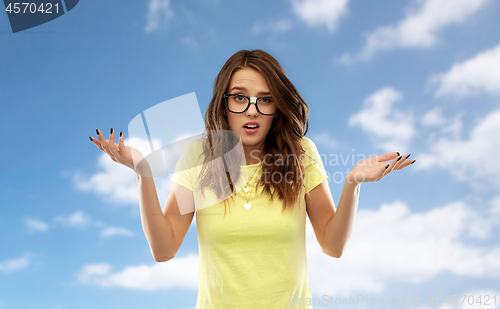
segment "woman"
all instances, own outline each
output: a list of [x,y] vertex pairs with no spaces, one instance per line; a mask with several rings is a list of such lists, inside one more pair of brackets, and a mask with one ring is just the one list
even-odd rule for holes
[[[194,216],[193,212],[180,211],[181,207],[192,207],[196,212],[199,247],[200,271],[197,308],[313,308],[306,301],[311,295],[307,272],[305,244],[305,215],[309,216],[317,239],[325,254],[338,258],[342,255],[353,228],[361,183],[379,180],[394,170],[399,170],[414,162],[405,161],[410,155],[401,156],[395,152],[365,159],[357,163],[348,175],[336,210],[329,188],[326,173],[315,144],[306,136],[308,107],[286,75],[279,63],[269,54],[260,50],[241,50],[229,58],[216,78],[213,97],[206,112],[206,138],[190,143],[178,165],[181,171],[172,178],[172,188],[163,212],[160,207],[152,177],[147,177],[133,165],[132,155],[138,151],[124,145],[121,133],[118,146],[114,142],[113,129],[108,142],[98,131],[99,140],[92,141],[115,161],[131,168],[137,172],[142,225],[155,260],[161,262],[171,260],[178,250]],[[241,165],[214,159],[223,156],[233,145],[227,136],[217,138],[213,133],[228,130],[241,138],[246,164]],[[200,192],[210,192],[222,201],[206,207],[200,207]],[[240,184],[241,175],[251,175]],[[223,199],[229,189],[231,197]],[[226,165],[217,167],[214,162]],[[141,168],[148,169],[147,162]]]

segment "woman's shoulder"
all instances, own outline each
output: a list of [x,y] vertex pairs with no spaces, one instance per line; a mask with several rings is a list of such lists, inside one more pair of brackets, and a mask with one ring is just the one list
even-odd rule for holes
[[187,160],[193,162],[197,160],[199,156],[203,153],[203,139],[201,138],[195,138],[197,139],[188,140],[183,142],[181,158],[184,160]]
[[304,136],[302,140],[303,146],[307,152],[308,151],[315,149],[316,149],[316,146],[314,142],[309,138],[305,136]]
[[203,138],[197,138],[192,140],[187,144],[186,148],[190,150],[190,151],[201,150],[199,151],[203,150]]
[[309,138],[304,136],[302,140],[303,145],[305,152],[304,160],[303,163],[307,166],[308,166],[315,163],[319,160],[321,160],[320,155],[314,142]]

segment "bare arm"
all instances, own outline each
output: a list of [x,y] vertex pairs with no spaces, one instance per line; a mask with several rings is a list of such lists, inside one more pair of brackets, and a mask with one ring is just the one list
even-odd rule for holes
[[359,201],[360,185],[356,183],[345,180],[343,190],[338,203],[338,208],[333,217],[329,221],[326,226],[324,235],[325,251],[328,255],[339,258],[341,256],[352,233]]
[[172,259],[175,255],[172,244],[173,242],[172,230],[170,224],[163,214],[158,199],[153,177],[148,177],[137,174],[138,191],[141,221],[144,233],[149,244],[151,252],[155,261],[160,262],[166,261]]
[[158,199],[156,190],[153,178],[144,176],[137,174],[139,197],[141,220],[144,233],[149,244],[152,255],[157,262],[162,262],[167,261],[175,257],[190,226],[194,215],[193,211],[181,216],[177,200],[183,203],[190,203],[190,198],[176,198],[176,192],[184,197],[187,193],[188,197],[191,191],[179,185],[172,183],[172,188],[165,204],[164,211],[162,212]]

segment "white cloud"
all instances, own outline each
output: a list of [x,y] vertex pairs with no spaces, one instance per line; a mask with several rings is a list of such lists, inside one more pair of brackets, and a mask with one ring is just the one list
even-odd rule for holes
[[322,144],[332,148],[335,148],[339,146],[339,142],[331,136],[331,134],[327,132],[322,132],[322,133],[314,135],[311,139],[314,143],[318,144]]
[[116,227],[107,227],[100,233],[100,237],[104,237],[123,236],[132,236],[134,233],[128,229]]
[[85,265],[83,269],[77,274],[77,276],[80,282],[87,283],[94,282],[95,284],[96,277],[108,275],[112,268],[112,266],[108,264],[103,263],[101,264],[95,264]]
[[375,53],[386,50],[391,50],[399,48],[428,48],[434,46],[438,40],[438,33],[448,26],[455,24],[463,23],[486,4],[488,0],[454,0],[452,6],[448,0],[424,0],[415,2],[416,6],[407,9],[407,13],[405,18],[395,25],[379,27],[372,33],[368,35],[367,42],[361,51],[356,55],[345,54],[339,58],[340,62],[345,64],[361,60],[370,60]]
[[83,213],[84,212],[80,210],[78,211],[77,211],[71,215],[65,216],[58,216],[54,219],[55,221],[60,223],[65,226],[78,228],[82,228],[87,226],[91,221],[91,217],[90,216]]
[[25,224],[27,227],[29,232],[43,232],[47,231],[48,227],[48,225],[44,222],[40,220],[36,219],[29,218],[25,218]]
[[454,64],[448,72],[431,77],[432,82],[440,84],[435,94],[437,96],[449,95],[464,96],[480,92],[487,92],[500,95],[500,44],[494,48],[479,53],[472,58],[462,62]]
[[491,201],[492,206],[489,211],[490,211],[490,215],[494,217],[500,218],[500,196],[495,198]]
[[462,111],[457,114],[457,115],[441,128],[441,132],[443,135],[448,134],[448,137],[449,135],[451,139],[459,139],[462,133],[463,127],[463,123],[461,118],[466,114],[466,113]]
[[[99,220],[92,220],[91,217],[80,210],[70,215],[65,216],[61,215],[54,218],[54,221],[58,223],[63,226],[77,228],[82,228],[92,224],[97,227],[103,228],[100,233],[100,238],[107,238],[117,236],[132,236],[135,234],[133,232],[125,228],[117,227],[106,227],[105,223]],[[25,222],[30,232],[35,231],[46,231],[48,228],[48,224],[40,220],[28,218],[26,217]]]
[[29,266],[29,261],[28,256],[24,256],[16,259],[12,259],[2,262],[0,262],[0,272],[4,272],[4,273],[16,271],[21,269],[26,268]]
[[148,12],[146,17],[146,21],[145,32],[151,32],[160,29],[162,25],[166,25],[169,20],[174,16],[174,13],[170,6],[169,0],[150,0],[148,6]]
[[437,126],[442,125],[447,122],[444,116],[440,107],[435,107],[424,115],[421,121],[422,124],[426,126]]
[[313,293],[318,295],[335,293],[344,296],[357,293],[380,293],[394,283],[403,282],[418,284],[432,279],[441,273],[448,272],[459,276],[500,278],[500,247],[480,247],[467,244],[461,239],[485,239],[492,236],[492,229],[500,217],[481,216],[471,207],[460,201],[422,212],[412,212],[404,203],[397,201],[391,204],[384,204],[377,210],[359,210],[356,219],[356,225],[342,257],[337,259],[328,256],[323,253],[315,237],[311,223],[307,219],[307,247],[309,276]]
[[497,110],[487,115],[482,119],[477,120],[468,137],[462,139],[457,136],[453,138],[445,137],[430,141],[429,151],[425,153],[419,154],[418,161],[414,168],[419,169],[434,169],[437,167],[449,171],[457,180],[465,181],[472,186],[476,186],[480,184],[490,184],[500,188],[500,163],[495,155],[500,152],[500,117],[500,110]]
[[339,21],[347,12],[348,0],[292,0],[292,10],[299,18],[310,26],[315,27],[327,27],[328,31],[333,31],[337,28]]
[[112,273],[112,266],[108,264],[93,264],[84,266],[82,270],[76,275],[80,282],[107,288],[112,287],[118,287],[143,290],[165,290],[175,287],[186,288],[196,290],[198,287],[198,256],[193,254],[183,257],[177,257],[166,262],[147,265],[129,266],[118,272]]
[[96,174],[87,179],[77,173],[74,176],[74,182],[77,189],[84,191],[92,191],[96,192],[104,198],[106,202],[120,204],[124,204],[138,205],[137,182],[136,175],[131,169],[111,160],[111,158],[105,153],[101,153],[98,159],[98,165],[103,171]]
[[[90,216],[86,214],[81,211],[77,211],[71,215],[63,216],[61,215],[54,218],[54,221],[60,223],[62,226],[78,228],[82,228],[92,224],[97,227],[104,228],[100,233],[100,237],[102,238],[118,236],[131,236],[135,234],[126,228],[116,227],[106,227],[106,224],[104,222],[97,220],[92,220]],[[28,232],[33,232],[40,231],[45,232],[48,228],[48,224],[40,220],[36,219],[26,218],[25,223],[28,228]]]
[[435,140],[438,135],[442,137],[447,136],[451,139],[456,139],[460,138],[463,129],[463,125],[462,118],[466,113],[462,111],[453,117],[448,117],[444,116],[442,109],[440,107],[436,107],[431,110],[425,113],[423,117],[420,120],[421,126],[434,127],[433,130],[428,132],[426,136],[429,141]]
[[260,21],[255,22],[252,27],[250,31],[251,35],[256,35],[262,32],[271,33],[275,33],[273,34],[285,32],[291,29],[291,23],[289,20],[285,19],[274,19],[266,22]]
[[349,122],[350,126],[358,125],[369,134],[375,146],[385,151],[390,152],[398,151],[401,153],[406,153],[410,141],[414,134],[413,115],[409,112],[399,111],[392,106],[401,99],[402,94],[390,87],[386,87],[379,90],[365,99],[363,109],[350,117]]

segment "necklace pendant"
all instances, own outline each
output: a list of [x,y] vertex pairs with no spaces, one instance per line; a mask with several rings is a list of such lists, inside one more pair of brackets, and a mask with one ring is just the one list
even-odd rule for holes
[[246,210],[250,210],[252,207],[253,206],[249,203],[245,203],[244,205],[244,209]]
[[244,187],[243,190],[245,194],[249,192],[247,191],[249,191],[247,187]]

